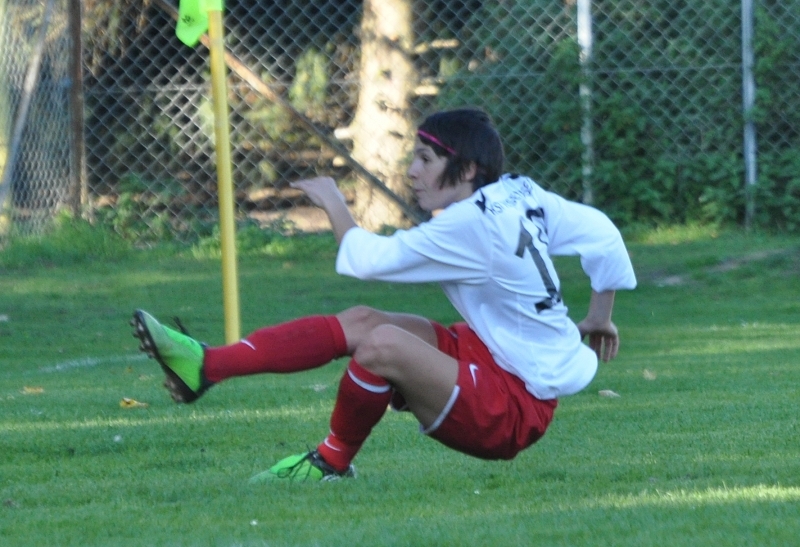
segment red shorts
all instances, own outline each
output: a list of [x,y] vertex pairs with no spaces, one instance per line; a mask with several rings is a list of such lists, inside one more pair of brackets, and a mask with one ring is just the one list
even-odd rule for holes
[[454,324],[449,329],[438,323],[432,322],[437,334],[439,350],[455,358],[459,365],[459,375],[452,397],[436,422],[423,432],[451,448],[476,457],[487,459],[512,459],[522,450],[530,446],[542,437],[551,421],[558,400],[540,400],[528,392],[523,381],[514,375],[500,368],[495,362],[487,347],[465,323]]

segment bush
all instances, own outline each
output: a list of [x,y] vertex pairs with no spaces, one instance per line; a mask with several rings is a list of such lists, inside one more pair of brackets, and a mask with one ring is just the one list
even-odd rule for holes
[[[238,226],[236,232],[236,251],[238,255],[262,255],[287,258],[300,257],[323,257],[334,259],[337,251],[337,245],[332,233],[316,234],[295,234],[292,226],[283,222],[277,222],[270,226],[263,228],[252,221],[247,221]],[[191,247],[191,254],[197,258],[219,258],[221,254],[221,243],[219,227],[215,226],[211,235],[203,238]]]
[[112,260],[125,257],[133,252],[133,246],[112,230],[102,225],[96,226],[83,219],[76,219],[66,213],[61,213],[55,217],[50,227],[42,235],[19,237],[12,235],[7,244],[0,252],[0,268],[14,269],[40,265],[60,265],[84,263],[100,260]]
[[[740,13],[723,0],[698,3],[657,0],[645,3],[597,3],[594,9],[594,62],[590,66],[594,155],[592,183],[594,202],[622,226],[660,226],[678,223],[737,224],[744,220],[745,198],[742,138],[740,44],[730,36],[740,28]],[[468,26],[476,29],[466,44],[471,52],[487,52],[447,80],[439,96],[439,108],[471,103],[485,106],[498,123],[508,157],[508,170],[524,172],[549,188],[571,199],[582,199],[582,114],[579,91],[582,77],[572,9],[540,0],[514,0],[500,4],[484,4]],[[800,145],[800,97],[785,80],[800,60],[800,23],[794,2],[765,2],[757,14],[756,41],[758,108],[755,114],[759,137],[759,184],[754,193],[759,228],[800,231],[796,150]]]

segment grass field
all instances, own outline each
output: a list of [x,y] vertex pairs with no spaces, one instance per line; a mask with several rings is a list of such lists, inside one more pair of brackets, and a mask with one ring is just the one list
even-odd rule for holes
[[[357,459],[358,479],[328,484],[247,485],[247,479],[282,457],[315,445],[324,435],[344,360],[305,374],[234,379],[215,387],[195,405],[175,406],[161,387],[160,368],[140,355],[127,322],[137,306],[165,319],[178,314],[194,336],[211,344],[222,344],[223,326],[219,261],[171,252],[123,252],[91,240],[84,253],[35,246],[20,254],[0,250],[0,546],[384,546],[540,545],[545,546],[800,545],[800,281],[800,238],[728,234],[655,232],[629,245],[640,282],[638,290],[618,295],[614,318],[623,336],[619,358],[603,366],[585,392],[563,399],[545,439],[510,462],[486,462],[457,454],[420,435],[409,414],[387,414]],[[263,325],[313,313],[333,313],[355,304],[419,313],[446,323],[458,319],[436,286],[399,286],[342,279],[333,273],[334,246],[329,241],[240,258],[243,334]],[[559,260],[566,301],[574,318],[581,318],[588,301],[588,287],[577,262]],[[145,408],[121,408],[123,397],[148,404]],[[619,397],[600,397],[600,390],[613,390]]]

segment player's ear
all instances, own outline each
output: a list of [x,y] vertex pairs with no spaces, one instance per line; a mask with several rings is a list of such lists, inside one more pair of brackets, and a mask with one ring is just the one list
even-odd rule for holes
[[472,183],[477,175],[478,170],[477,165],[475,161],[470,161],[463,173],[462,181]]

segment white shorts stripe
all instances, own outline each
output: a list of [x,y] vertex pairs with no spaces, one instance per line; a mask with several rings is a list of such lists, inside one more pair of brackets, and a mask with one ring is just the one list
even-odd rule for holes
[[443,410],[433,423],[427,428],[425,428],[420,424],[420,432],[423,434],[428,435],[436,430],[446,418],[456,401],[460,392],[460,386],[455,385],[450,397]]

